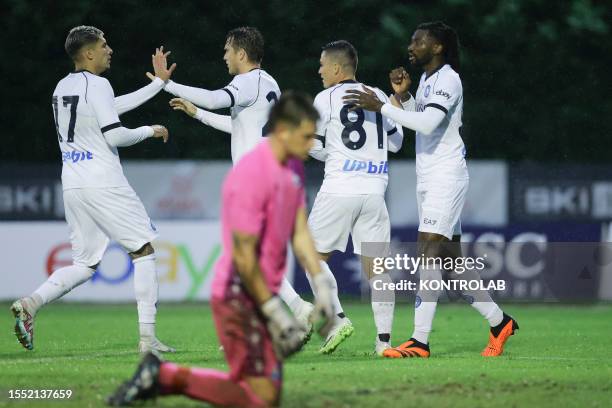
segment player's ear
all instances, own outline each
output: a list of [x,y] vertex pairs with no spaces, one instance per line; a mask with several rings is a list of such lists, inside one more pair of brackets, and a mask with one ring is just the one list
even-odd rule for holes
[[434,54],[439,55],[441,55],[443,52],[443,45],[438,43],[436,43],[433,47]]
[[92,47],[86,46],[82,49],[82,50],[80,54],[86,60],[93,60],[94,56],[94,51]]
[[275,132],[280,140],[284,143],[288,142],[291,135],[291,128],[286,123],[280,122],[277,125]]
[[243,48],[240,48],[239,51],[239,60],[243,62],[247,62],[248,56],[246,52]]
[[342,69],[341,65],[337,63],[334,63],[333,66],[333,71],[335,75],[339,75]]

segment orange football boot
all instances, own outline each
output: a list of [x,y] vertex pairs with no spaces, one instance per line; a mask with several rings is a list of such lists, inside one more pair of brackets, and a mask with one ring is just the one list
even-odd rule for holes
[[490,329],[489,340],[487,345],[481,353],[482,356],[487,357],[496,357],[502,355],[504,345],[510,336],[514,334],[515,330],[519,329],[518,323],[510,316],[504,313],[503,321],[497,326]]
[[387,349],[383,352],[383,356],[389,358],[414,358],[412,357],[428,358],[430,355],[430,350],[428,345],[420,342],[413,338],[410,339],[397,347]]

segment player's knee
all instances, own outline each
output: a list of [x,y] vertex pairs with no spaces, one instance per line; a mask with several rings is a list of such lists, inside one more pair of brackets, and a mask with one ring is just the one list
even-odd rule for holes
[[426,257],[431,258],[448,256],[450,255],[449,240],[443,235],[425,232],[419,232],[418,241],[418,253]]
[[273,380],[268,378],[252,377],[246,380],[249,385],[250,385],[251,389],[265,405],[266,407],[279,406],[280,388]]
[[154,254],[154,249],[151,244],[152,243],[147,243],[137,250],[129,253],[129,254],[132,259],[136,259],[142,257]]

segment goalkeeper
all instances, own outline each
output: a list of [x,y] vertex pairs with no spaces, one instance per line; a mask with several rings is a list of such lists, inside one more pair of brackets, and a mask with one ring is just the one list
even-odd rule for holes
[[312,100],[305,95],[286,92],[271,110],[269,123],[272,131],[256,148],[242,158],[226,177],[222,190],[222,216],[223,252],[216,267],[212,290],[211,306],[217,331],[230,369],[229,373],[208,369],[183,367],[161,360],[153,352],[146,355],[132,378],[120,387],[107,401],[111,405],[126,405],[136,400],[151,398],[158,394],[179,394],[220,406],[258,407],[279,405],[282,377],[282,361],[301,348],[306,329],[287,310],[277,294],[285,272],[287,242],[291,239],[294,251],[301,265],[311,273],[317,294],[314,317],[322,320],[320,334],[324,336],[331,326],[333,311],[330,284],[320,272],[319,262],[307,224],[303,181],[294,170],[296,163],[301,166],[312,146],[318,114],[312,105]]

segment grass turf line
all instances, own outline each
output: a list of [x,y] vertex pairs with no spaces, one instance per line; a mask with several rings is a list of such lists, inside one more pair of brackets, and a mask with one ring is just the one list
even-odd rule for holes
[[[304,351],[285,363],[283,405],[289,407],[327,407],[412,406],[431,407],[518,406],[608,406],[612,398],[612,324],[612,305],[580,306],[548,305],[507,305],[504,309],[518,319],[521,329],[510,339],[502,358],[484,359],[479,354],[488,339],[487,323],[467,305],[439,305],[431,339],[432,359],[385,360],[372,355],[375,334],[370,305],[363,303],[347,303],[345,310],[355,326],[355,334],[329,356],[317,354],[320,340],[315,335]],[[0,406],[33,407],[104,407],[103,400],[120,383],[131,376],[138,362],[136,305],[109,305],[53,304],[42,310],[37,317],[35,327],[35,350],[30,352],[20,347],[12,332],[13,321],[7,303],[0,303],[0,325],[3,334],[0,338]],[[180,351],[167,359],[178,363],[221,369],[227,369],[216,338],[208,304],[166,304],[158,312],[158,334],[160,339]],[[65,401],[9,401],[8,389],[72,389],[73,397]],[[401,303],[396,310],[392,343],[396,345],[410,337],[412,325],[412,307]],[[203,404],[181,397],[158,398],[157,407],[195,407]]]

